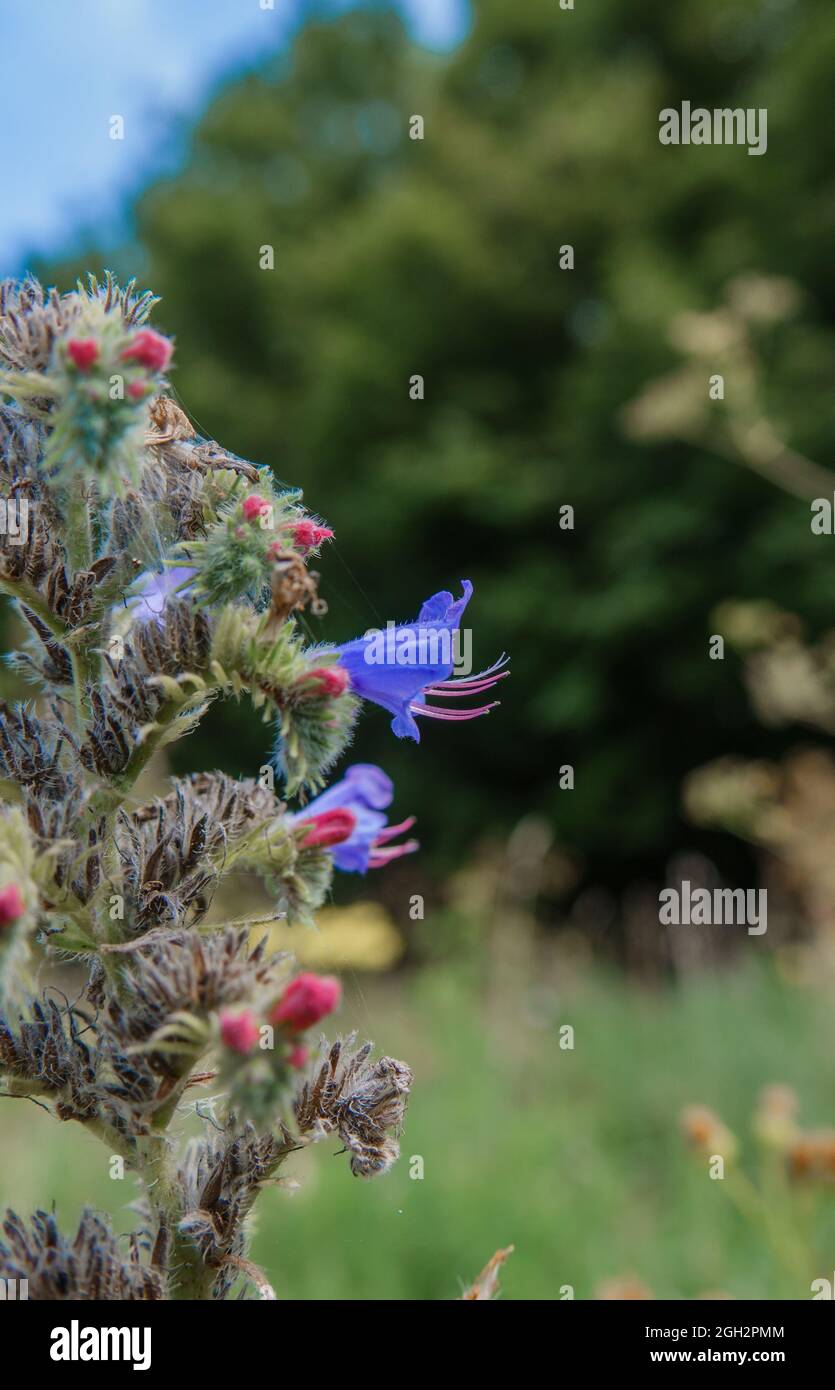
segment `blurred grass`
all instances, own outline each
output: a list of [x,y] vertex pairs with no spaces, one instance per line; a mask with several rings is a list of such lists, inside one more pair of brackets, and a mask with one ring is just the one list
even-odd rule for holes
[[[733,1209],[721,1182],[707,1179],[704,1163],[684,1152],[678,1129],[679,1110],[698,1100],[715,1108],[743,1140],[743,1162],[752,1170],[749,1118],[761,1086],[779,1079],[798,1090],[804,1127],[835,1121],[835,1024],[827,991],[789,983],[770,966],[756,966],[654,994],[601,974],[583,976],[568,989],[545,982],[496,1004],[468,969],[443,967],[389,982],[348,978],[346,1020],[415,1066],[416,1080],[401,1161],[388,1177],[367,1183],[352,1178],[336,1141],[325,1142],[292,1163],[285,1172],[301,1180],[299,1191],[267,1191],[259,1205],[254,1258],[265,1267],[281,1299],[453,1299],[498,1246],[514,1243],[516,1250],[503,1275],[505,1298],[554,1300],[567,1283],[584,1299],[609,1277],[636,1274],[659,1296],[689,1298],[720,1289],[739,1298],[810,1297],[809,1281],[832,1270],[835,1192],[804,1213],[818,1247],[805,1284],[781,1268],[759,1231],[751,1229]],[[133,1181],[127,1177],[115,1199],[103,1149],[74,1126],[60,1126],[25,1101],[3,1101],[5,1163],[0,1178],[0,1200],[22,1210],[56,1201],[63,1225],[71,1224],[86,1199],[114,1210],[122,1229],[129,1229]],[[575,1050],[559,1048],[559,1027],[568,1022],[575,1028]],[[410,1158],[423,1156],[424,1180],[410,1179]]]

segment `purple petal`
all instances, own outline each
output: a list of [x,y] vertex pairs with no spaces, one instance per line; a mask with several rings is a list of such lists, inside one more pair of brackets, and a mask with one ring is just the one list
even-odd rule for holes
[[134,594],[128,601],[128,607],[139,621],[147,621],[154,618],[158,620],[161,616],[168,598],[182,585],[186,584],[197,573],[196,569],[188,567],[169,567],[159,573],[147,572],[136,581]]

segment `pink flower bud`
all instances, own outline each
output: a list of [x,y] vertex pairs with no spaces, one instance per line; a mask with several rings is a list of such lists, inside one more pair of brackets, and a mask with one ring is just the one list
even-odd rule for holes
[[145,382],[135,381],[128,384],[126,390],[128,397],[134,400],[139,400],[145,397],[148,393],[148,387]]
[[297,1033],[308,1029],[337,1008],[341,997],[341,984],[333,977],[320,976],[313,973],[302,973],[289,983],[270,1017],[270,1021],[277,1025],[285,1025],[289,1032]]
[[24,914],[25,904],[20,888],[13,882],[0,889],[0,928],[14,924]]
[[294,542],[299,547],[305,549],[314,548],[333,537],[334,533],[330,528],[316,525],[307,518],[292,525],[291,530]]
[[143,329],[136,333],[127,347],[121,352],[122,360],[135,360],[150,371],[157,373],[164,371],[170,362],[173,351],[173,346],[170,340],[150,329]]
[[85,339],[72,338],[67,344],[67,354],[79,371],[86,372],[92,367],[99,357],[99,346],[96,340],[91,338]]
[[251,494],[245,498],[242,504],[243,515],[246,521],[251,522],[259,520],[261,516],[266,515],[270,509],[270,504],[262,497],[256,494]]
[[251,1010],[245,1010],[237,1015],[227,1010],[220,1014],[220,1029],[222,1041],[231,1050],[243,1055],[250,1053],[259,1041],[259,1029],[257,1021]]
[[305,835],[300,844],[301,849],[323,848],[342,843],[349,839],[356,828],[356,817],[349,809],[340,807],[313,815],[309,819],[298,822],[299,829],[305,829]]
[[303,1068],[307,1063],[310,1054],[308,1048],[300,1044],[296,1044],[290,1051],[287,1058],[288,1065],[292,1068],[297,1069]]
[[341,666],[337,664],[328,667],[316,668],[308,673],[306,679],[315,679],[317,683],[315,694],[335,697],[341,695],[347,688],[349,684],[349,676],[347,671]]

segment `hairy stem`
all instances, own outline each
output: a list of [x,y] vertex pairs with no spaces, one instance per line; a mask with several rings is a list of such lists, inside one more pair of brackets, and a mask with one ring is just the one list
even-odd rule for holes
[[73,574],[88,569],[93,557],[91,518],[84,474],[79,474],[69,485],[66,493],[64,542],[70,568]]
[[27,582],[4,577],[0,579],[0,591],[12,598],[21,602],[40,618],[58,640],[64,641],[69,633],[66,625],[48,606],[42,595]]

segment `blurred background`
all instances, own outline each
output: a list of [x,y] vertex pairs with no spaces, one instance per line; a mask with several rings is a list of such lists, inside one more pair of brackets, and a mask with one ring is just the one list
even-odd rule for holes
[[[310,632],[337,641],[415,614],[426,596],[470,577],[474,669],[511,653],[501,709],[474,724],[424,726],[421,746],[395,740],[383,711],[367,710],[352,753],[394,776],[397,817],[416,814],[422,853],[362,880],[340,876],[318,932],[291,940],[302,961],[345,973],[348,1021],[416,1069],[402,1164],[384,1181],[361,1186],[321,1149],[299,1168],[300,1189],[263,1200],[255,1252],[283,1298],[453,1298],[498,1245],[516,1244],[503,1279],[506,1298],[665,1296],[808,1297],[812,1277],[833,1277],[835,1133],[835,537],[812,532],[810,502],[835,498],[831,453],[835,362],[835,126],[827,116],[835,51],[835,12],[825,0],[701,0],[697,6],[611,0],[564,10],[553,0],[418,0],[370,7],[235,0],[48,0],[3,6],[1,273],[32,271],[63,288],[105,265],[163,296],[154,321],[177,338],[175,393],[200,432],[296,485],[337,534],[319,565],[329,612]],[[6,1102],[0,1197],[20,1209],[55,1201],[68,1223],[86,1199],[113,1208],[113,1185],[92,1139],[56,1128],[35,1107]],[[658,891],[686,878],[695,885],[768,888],[768,932],[658,925]],[[679,104],[768,108],[768,153],[753,159],[740,146],[662,147],[657,113]],[[223,706],[176,751],[172,766],[254,775],[269,753],[269,731],[242,707]],[[740,1181],[713,1183],[678,1131],[683,1106],[711,1106],[739,1138]],[[708,398],[712,375],[724,376],[724,400]],[[724,660],[709,657],[712,636],[724,637]],[[124,117],[124,140],[110,139],[113,115]],[[409,398],[413,375],[424,377],[424,399]]]

